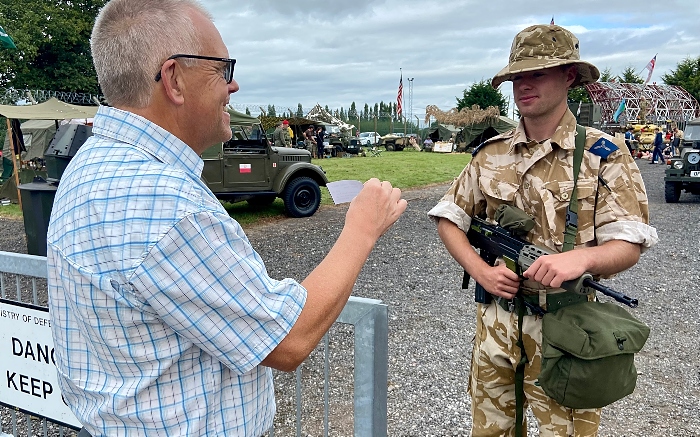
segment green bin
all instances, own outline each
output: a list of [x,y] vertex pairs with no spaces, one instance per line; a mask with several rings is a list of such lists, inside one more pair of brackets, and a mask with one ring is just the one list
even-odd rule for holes
[[21,197],[25,231],[27,239],[27,253],[31,255],[47,256],[47,232],[51,212],[57,187],[42,180],[36,180],[31,183],[19,185]]

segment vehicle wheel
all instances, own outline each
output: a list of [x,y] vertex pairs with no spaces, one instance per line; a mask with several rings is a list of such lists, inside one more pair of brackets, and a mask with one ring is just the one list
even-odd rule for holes
[[385,146],[386,151],[394,151],[394,144],[389,143],[388,142]]
[[320,205],[321,197],[320,189],[317,183],[312,179],[308,177],[299,177],[290,181],[287,185],[283,194],[283,198],[285,209],[288,215],[295,218],[308,217],[314,214]]
[[271,195],[260,195],[254,197],[247,200],[248,205],[252,208],[263,208],[268,206],[273,203],[277,196]]
[[665,199],[666,203],[677,203],[679,200],[681,192],[681,184],[677,182],[673,182],[667,181],[665,184]]

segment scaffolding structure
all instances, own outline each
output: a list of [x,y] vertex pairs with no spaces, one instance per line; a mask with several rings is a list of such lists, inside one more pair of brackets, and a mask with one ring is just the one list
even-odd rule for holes
[[[679,86],[653,84],[649,85],[627,83],[605,82],[596,82],[585,86],[593,102],[601,107],[601,121],[603,125],[617,124],[622,125],[634,122],[662,124],[669,120],[681,123],[700,117],[700,106],[692,95]],[[622,99],[625,99],[625,109],[615,123],[614,119],[615,111],[620,107]]]

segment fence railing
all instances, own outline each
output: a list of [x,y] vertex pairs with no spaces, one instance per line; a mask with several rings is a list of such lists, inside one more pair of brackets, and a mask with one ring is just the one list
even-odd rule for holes
[[[387,435],[388,327],[388,307],[379,300],[362,298],[352,296],[335,323],[353,326],[354,358],[352,385],[353,393],[352,434],[357,437],[379,437]],[[0,251],[0,297],[6,301],[46,308],[48,299],[46,287],[47,265],[45,257]],[[21,435],[65,436],[77,434],[74,429],[39,411],[28,412],[6,401],[0,404],[0,437],[7,433],[17,437]],[[311,417],[311,422],[324,424],[319,432],[326,436],[330,434],[329,418],[330,404],[330,355],[331,337],[328,333],[323,340],[323,417]],[[294,434],[301,437],[304,418],[302,413],[303,395],[301,366],[294,374]],[[269,437],[279,437],[281,433],[273,428],[268,433]],[[6,384],[0,384],[0,390],[9,389]],[[285,435],[291,435],[288,430]]]

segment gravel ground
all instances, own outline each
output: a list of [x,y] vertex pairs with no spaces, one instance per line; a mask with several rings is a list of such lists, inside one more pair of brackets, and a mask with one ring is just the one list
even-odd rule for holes
[[[461,270],[445,250],[426,214],[446,190],[447,184],[404,192],[409,204],[407,211],[392,229],[380,240],[359,277],[354,295],[380,299],[389,306],[389,365],[388,434],[392,436],[466,436],[470,427],[469,402],[466,389],[474,326],[473,290],[461,291]],[[639,376],[636,392],[604,409],[600,436],[700,436],[700,352],[696,344],[700,331],[694,296],[698,291],[700,272],[696,266],[700,239],[699,197],[683,193],[679,204],[665,204],[663,194],[663,166],[639,162],[649,196],[652,225],[657,227],[660,243],[644,255],[638,265],[604,283],[621,292],[639,299],[641,305],[632,312],[653,328],[648,342],[636,359]],[[340,232],[347,205],[321,207],[313,217],[304,219],[285,219],[245,229],[251,242],[265,260],[271,276],[302,278],[323,258]],[[331,435],[352,435],[352,385],[351,328],[337,327],[330,333],[331,402],[330,413]],[[301,367],[304,392],[302,435],[321,436],[323,362],[319,350]],[[275,436],[294,435],[293,406],[295,376],[277,372],[278,412]],[[26,252],[22,222],[0,219],[0,250]],[[531,420],[531,435],[538,435]]]

